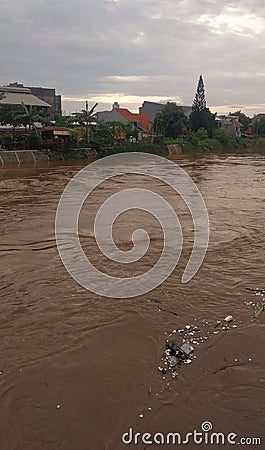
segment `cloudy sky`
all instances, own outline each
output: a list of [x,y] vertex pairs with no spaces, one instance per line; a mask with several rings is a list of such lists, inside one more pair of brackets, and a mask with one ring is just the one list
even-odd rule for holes
[[264,64],[265,42],[265,0],[67,0],[0,0],[0,24],[1,60],[0,85],[15,81],[34,86],[54,87],[63,97],[63,110],[72,112],[84,108],[84,102],[87,98],[91,107],[96,100],[99,104],[98,110],[110,109],[116,99],[121,106],[136,111],[144,100],[163,101],[171,100],[184,105],[192,105],[199,75],[203,74],[206,90],[207,104],[213,112],[229,112],[239,108],[252,117],[257,112],[265,112],[265,68]]

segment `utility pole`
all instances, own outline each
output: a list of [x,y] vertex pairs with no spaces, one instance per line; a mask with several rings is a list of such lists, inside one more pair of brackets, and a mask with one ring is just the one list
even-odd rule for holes
[[86,114],[85,113],[86,125],[86,142],[88,145],[88,102],[86,99],[86,104],[85,108]]

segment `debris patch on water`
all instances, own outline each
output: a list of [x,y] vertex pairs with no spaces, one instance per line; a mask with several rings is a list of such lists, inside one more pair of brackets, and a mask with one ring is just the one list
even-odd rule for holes
[[255,319],[259,319],[259,318],[265,309],[265,301],[263,298],[265,294],[265,289],[255,288],[247,288],[245,289],[249,291],[255,296],[261,297],[261,301],[260,299],[258,299],[255,301],[247,301],[246,300],[245,305],[253,308],[254,310],[254,317]]

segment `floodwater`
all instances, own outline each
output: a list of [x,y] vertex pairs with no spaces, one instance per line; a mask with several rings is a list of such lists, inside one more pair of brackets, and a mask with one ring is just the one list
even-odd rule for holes
[[[214,432],[238,434],[237,439],[259,437],[265,446],[265,363],[264,354],[265,310],[258,318],[254,317],[258,301],[262,303],[262,297],[252,295],[245,287],[265,287],[264,273],[265,221],[265,158],[261,156],[230,156],[179,157],[176,161],[196,182],[207,205],[211,230],[209,247],[203,264],[196,276],[185,286],[180,281],[193,243],[193,224],[188,210],[172,189],[147,178],[126,176],[108,181],[97,189],[84,205],[80,225],[81,240],[87,255],[98,268],[118,276],[126,276],[126,269],[102,256],[96,246],[93,231],[93,222],[97,209],[109,195],[135,184],[154,189],[176,208],[183,231],[184,251],[177,268],[165,282],[153,291],[135,298],[115,299],[101,297],[86,290],[77,284],[65,270],[57,251],[54,230],[56,208],[64,188],[72,177],[82,166],[78,164],[54,164],[31,167],[3,167],[0,171],[1,253],[0,276],[0,450],[121,450],[127,448],[177,448],[177,445],[160,444],[163,436],[157,434],[152,446],[138,437],[138,444],[125,444],[121,437],[132,427],[134,433],[150,433],[153,440],[156,433],[177,432],[184,436],[195,429],[199,432],[204,421],[211,422]],[[140,226],[151,234],[150,248],[146,256],[132,268],[143,273],[155,263],[161,251],[163,234],[151,215],[135,210],[119,218],[114,229],[115,242],[124,250],[131,250],[131,233]],[[174,377],[170,371],[164,374],[160,370],[166,340],[173,330],[184,329],[186,334],[197,327],[189,339],[194,341],[194,357],[191,363],[178,366]],[[216,322],[231,314],[235,320],[224,328]],[[183,335],[177,331],[172,335],[182,344]],[[198,447],[218,449],[219,445],[206,445],[205,441]],[[182,448],[196,449],[198,445],[190,442]],[[231,448],[227,442],[221,448]],[[253,300],[254,305],[245,305]]]

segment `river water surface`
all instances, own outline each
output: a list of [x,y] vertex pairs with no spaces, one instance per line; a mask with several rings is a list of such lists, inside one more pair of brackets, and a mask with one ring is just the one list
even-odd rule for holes
[[[193,178],[202,193],[208,209],[211,230],[209,247],[203,265],[195,277],[187,285],[180,282],[193,242],[193,224],[188,210],[172,190],[147,178],[124,176],[101,185],[86,202],[80,222],[80,237],[86,253],[93,263],[103,270],[124,277],[127,270],[99,254],[93,234],[93,222],[97,209],[110,194],[135,185],[155,189],[177,209],[184,236],[184,251],[177,268],[161,286],[145,295],[130,299],[110,299],[98,296],[80,287],[65,270],[57,251],[54,230],[55,213],[63,189],[71,178],[83,166],[79,164],[50,164],[33,167],[3,167],[0,171],[1,252],[0,321],[0,450],[121,450],[125,448],[150,448],[144,442],[128,445],[122,442],[122,435],[132,428],[134,433],[157,433],[201,431],[202,422],[209,421],[216,432],[235,433],[240,437],[261,437],[265,449],[265,369],[264,350],[265,312],[255,319],[255,307],[245,303],[262,299],[246,291],[245,287],[265,287],[264,273],[265,221],[265,158],[261,156],[230,156],[180,157],[176,161]],[[131,233],[138,228],[145,228],[151,236],[150,249],[137,268],[143,273],[155,263],[162,249],[162,231],[150,215],[135,211],[120,218],[114,228],[114,240],[124,251],[131,248]],[[172,331],[182,329],[197,328],[194,338],[194,358],[191,363],[179,366],[176,376],[158,371],[166,340]],[[215,323],[231,314],[235,320],[224,330]],[[219,448],[218,444],[197,446],[190,443],[182,448]],[[153,443],[152,448],[174,448],[178,446]],[[176,331],[175,335],[182,343],[182,336]],[[221,448],[231,448],[227,443]]]

